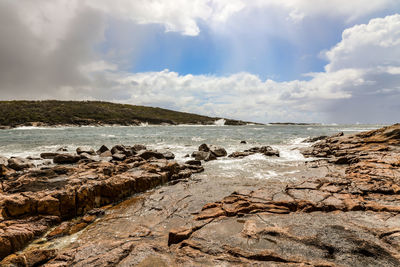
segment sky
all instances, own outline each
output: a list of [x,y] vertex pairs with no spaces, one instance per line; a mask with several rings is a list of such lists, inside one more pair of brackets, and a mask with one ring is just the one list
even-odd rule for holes
[[0,0],[0,100],[25,99],[98,100],[159,107],[211,116],[259,122],[379,123],[386,124],[400,122],[400,0],[147,0]]

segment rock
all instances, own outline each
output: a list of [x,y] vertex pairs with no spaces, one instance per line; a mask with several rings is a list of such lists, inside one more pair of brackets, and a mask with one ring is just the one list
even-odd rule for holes
[[207,144],[201,144],[198,149],[198,151],[209,152],[210,150]]
[[100,149],[95,152],[100,155],[101,154],[105,152],[109,151],[108,147],[107,147],[104,145],[103,145],[99,148]]
[[212,153],[217,157],[223,157],[227,155],[227,153],[225,149],[222,147],[213,145],[209,147],[209,149],[211,152]]
[[54,249],[46,249],[48,250],[42,249],[33,249],[35,250],[30,250],[24,253],[24,255],[27,261],[27,266],[38,266],[43,264],[54,258],[56,255],[56,250]]
[[201,163],[201,161],[197,160],[188,160],[190,161],[186,161],[185,164],[199,166],[203,165]]
[[247,142],[243,140],[239,143],[242,144],[247,144]]
[[81,158],[78,156],[70,154],[59,154],[53,158],[53,162],[56,164],[73,164],[78,162]]
[[163,154],[164,158],[170,160],[175,158],[175,155],[171,152],[168,151],[166,152],[161,153]]
[[34,160],[40,160],[43,158],[33,156],[30,156],[26,157],[26,159],[31,161]]
[[[201,166],[180,165],[176,162],[163,159],[153,159],[159,157],[164,157],[161,153],[153,151],[143,151],[142,156],[153,160],[147,162],[141,157],[131,157],[123,161],[116,161],[109,162],[101,161],[88,163],[81,161],[79,165],[65,166],[57,166],[31,170],[19,173],[15,172],[12,178],[6,177],[1,179],[0,204],[0,257],[3,258],[12,253],[21,249],[34,239],[49,231],[51,226],[57,221],[73,219],[67,223],[63,223],[44,237],[49,239],[79,231],[95,220],[96,216],[103,215],[105,211],[93,209],[120,201],[134,194],[140,193],[159,186],[172,180],[189,178],[193,173],[199,172],[203,170]],[[83,153],[79,156],[66,154],[56,155],[55,162],[62,156],[62,162],[73,162],[87,154]],[[120,156],[122,160],[126,155],[122,154],[114,154],[114,158]],[[9,168],[2,165],[1,168]]]
[[215,155],[209,151],[209,152],[200,151],[196,151],[192,153],[192,157],[194,157],[196,161],[197,160],[202,160],[209,161],[217,159]]
[[126,155],[121,153],[115,153],[117,154],[113,154],[112,157],[113,159],[118,161],[122,161],[126,159]]
[[273,147],[267,146],[263,146],[261,147],[255,147],[248,149],[250,150],[245,150],[245,152],[260,153],[261,153],[267,156],[278,156],[279,158],[279,151],[272,148]]
[[15,170],[9,168],[3,165],[0,165],[0,177],[3,177],[14,174],[15,172]]
[[101,155],[98,156],[103,157],[112,157],[112,155],[111,151],[107,150],[108,151],[105,151],[99,154]]
[[159,152],[148,150],[142,150],[136,155],[146,160],[151,159],[149,158],[163,159],[165,158],[163,154]]
[[51,196],[47,196],[43,198],[41,198],[38,202],[38,213],[41,214],[46,215],[50,215],[59,216],[60,214],[59,205],[60,207],[60,201],[57,199]]
[[235,158],[242,158],[253,154],[255,153],[249,152],[235,152],[231,153],[228,157]]
[[46,153],[41,153],[40,156],[42,159],[55,159],[53,158],[61,153],[51,152],[44,152]]
[[8,158],[1,156],[0,157],[0,165],[6,166],[7,168],[8,164]]
[[34,166],[29,160],[17,157],[13,157],[9,159],[8,160],[8,167],[13,169],[17,171],[19,171],[30,168],[33,168]]
[[111,153],[114,154],[123,154],[127,156],[128,157],[132,156],[136,154],[136,150],[135,152],[131,147],[120,145],[116,145],[111,149]]
[[55,151],[60,152],[64,152],[68,151],[68,148],[65,146],[59,148]]
[[342,132],[340,132],[336,134],[331,136],[331,138],[338,137],[340,137],[344,135],[344,133]]
[[132,146],[132,149],[136,152],[138,152],[142,150],[147,150],[146,146],[140,144],[136,144]]
[[79,147],[76,149],[76,153],[79,155],[83,153],[85,153],[90,155],[94,155],[95,153],[95,151],[91,148],[83,147]]
[[45,263],[54,258],[56,254],[56,250],[54,249],[49,250],[37,249],[32,249],[34,250],[29,250],[20,254],[13,254],[9,256],[2,261],[0,262],[1,266],[7,266],[11,267],[16,266],[39,266]]
[[168,246],[170,246],[174,244],[177,244],[181,242],[186,239],[188,239],[193,232],[192,229],[173,229],[169,232],[168,239]]
[[314,143],[314,142],[326,139],[329,136],[322,135],[324,136],[310,137],[302,141],[302,143]]
[[114,154],[125,154],[127,150],[126,150],[125,146],[121,145],[116,145],[111,149],[111,153]]
[[262,150],[262,153],[266,156],[274,156],[279,157],[280,155],[279,151],[275,149],[274,149],[271,147],[267,146],[266,149]]

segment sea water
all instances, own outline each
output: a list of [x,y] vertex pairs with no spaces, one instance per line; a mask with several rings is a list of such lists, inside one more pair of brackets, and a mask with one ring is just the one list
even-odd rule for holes
[[[139,126],[71,127],[54,127],[50,128],[30,127],[24,127],[7,130],[0,130],[0,155],[8,157],[14,156],[25,157],[38,157],[41,152],[54,152],[61,147],[65,147],[72,153],[79,146],[91,147],[96,151],[102,144],[110,148],[114,145],[119,144],[129,145],[138,144],[146,145],[150,149],[162,151],[170,151],[174,153],[178,162],[183,162],[189,159],[186,156],[196,150],[201,143],[218,145],[225,148],[229,154],[236,151],[241,151],[257,146],[268,145],[280,150],[280,157],[267,157],[258,153],[242,159],[234,159],[225,157],[218,160],[205,163],[206,172],[201,175],[222,175],[226,177],[244,177],[258,179],[268,179],[284,175],[289,176],[296,171],[295,166],[304,162],[300,149],[311,144],[301,143],[305,138],[324,135],[331,135],[340,132],[347,134],[380,128],[383,125],[356,125],[262,125],[228,126],[221,125],[205,126],[184,125],[176,126],[151,126],[147,125]],[[241,144],[241,141],[246,141],[246,144]]]

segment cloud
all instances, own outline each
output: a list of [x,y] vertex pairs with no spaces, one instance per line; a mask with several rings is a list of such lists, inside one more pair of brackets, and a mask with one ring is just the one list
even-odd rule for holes
[[[93,44],[102,40],[105,25],[102,21],[102,15],[90,8],[76,10],[72,20],[68,20],[68,27],[64,29],[62,34],[49,30],[58,27],[53,25],[58,14],[51,14],[51,18],[43,15],[40,8],[26,17],[26,10],[20,8],[20,1],[1,1],[0,7],[0,96],[4,99],[26,98],[69,97],[68,91],[58,88],[74,87],[78,91],[80,86],[87,85],[89,81],[85,74],[80,71],[79,66],[90,63],[96,59],[93,49]],[[40,27],[35,21],[41,20],[44,24]]]
[[346,68],[373,68],[381,66],[400,66],[400,16],[399,14],[382,18],[373,19],[367,24],[357,25],[345,30],[342,35],[342,40],[332,49],[325,53],[326,57],[330,62],[325,68],[328,72]]
[[[6,0],[0,2],[0,97],[4,99],[97,99],[156,106],[197,113],[263,122],[276,121],[377,122],[396,122],[400,111],[400,14],[371,20],[367,23],[350,27],[343,32],[342,40],[324,54],[328,62],[323,72],[309,73],[307,79],[279,82],[270,79],[264,80],[254,74],[243,72],[223,76],[207,75],[183,75],[167,70],[159,72],[131,73],[121,68],[122,62],[107,61],[107,56],[96,52],[95,46],[104,41],[106,28],[110,19],[146,24],[160,24],[168,31],[174,31],[186,35],[197,36],[200,31],[199,23],[204,23],[211,28],[218,28],[217,34],[227,25],[234,24],[239,13],[263,9],[279,10],[289,19],[289,23],[299,23],[309,16],[338,16],[348,21],[389,8],[397,1],[385,0],[370,0],[366,6],[365,1],[357,0],[351,2],[340,0],[325,2],[314,0],[301,1],[297,0],[280,1],[274,0],[256,1],[226,0],[169,1],[87,0],[20,1]],[[274,25],[278,32],[280,25]]]
[[169,71],[140,73],[132,74],[126,73],[120,77],[111,78],[119,84],[118,90],[131,96],[121,101],[132,103],[159,106],[217,116],[232,116],[236,118],[266,122],[271,121],[325,121],[346,123],[359,121],[368,123],[381,122],[397,122],[400,109],[400,62],[399,58],[400,44],[398,36],[400,32],[400,14],[372,20],[368,24],[358,25],[345,30],[341,41],[326,53],[329,62],[326,66],[326,72],[311,73],[307,74],[311,79],[303,81],[297,80],[286,82],[278,82],[271,80],[261,80],[258,76],[247,73],[239,73],[223,77],[200,75],[182,75]]

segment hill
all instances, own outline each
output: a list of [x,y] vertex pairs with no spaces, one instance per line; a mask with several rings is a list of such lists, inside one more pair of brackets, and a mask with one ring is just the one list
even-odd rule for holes
[[[159,108],[121,104],[98,101],[67,101],[47,100],[45,101],[0,101],[0,126],[5,127],[30,126],[83,125],[102,125],[106,124],[129,125],[140,125],[141,123],[158,124],[196,124],[205,125],[214,124],[215,120],[222,119],[188,113],[180,112]],[[246,122],[226,119],[225,125],[243,125],[247,124]]]

